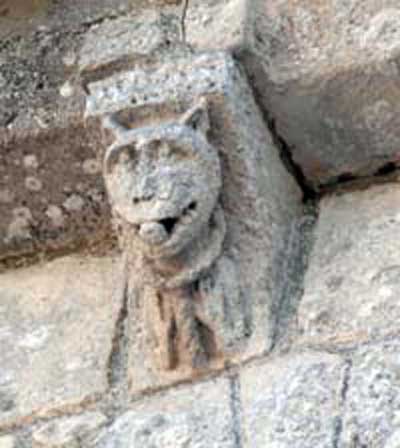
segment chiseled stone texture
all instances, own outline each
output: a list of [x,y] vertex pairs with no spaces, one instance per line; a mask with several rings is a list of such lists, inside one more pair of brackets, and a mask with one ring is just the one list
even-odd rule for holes
[[341,1],[333,0],[304,2],[296,0],[219,0],[212,1],[193,0],[190,4],[187,17],[187,34],[190,45],[198,51],[221,49],[233,52],[246,68],[260,102],[275,126],[277,132],[288,145],[295,161],[299,164],[310,184],[316,189],[343,176],[371,175],[388,163],[399,163],[399,102],[400,86],[398,65],[400,9],[397,0],[357,0]]
[[335,195],[324,198],[320,204],[320,213],[315,232],[315,242],[305,280],[305,290],[299,312],[299,321],[304,343],[339,347],[357,343],[391,334],[398,334],[399,330],[400,307],[398,299],[398,293],[400,282],[400,264],[399,260],[400,244],[398,236],[400,231],[400,187],[397,183],[371,187],[364,191],[350,192],[343,195]]
[[72,255],[47,264],[0,274],[0,428],[23,421],[33,415],[45,416],[55,410],[76,407],[90,400],[96,399],[108,389],[107,374],[115,326],[121,303],[117,287],[123,282],[119,277],[119,263],[113,257],[97,258],[86,258]]
[[[209,143],[215,147],[221,161],[223,185],[220,200],[227,226],[223,255],[232,261],[237,271],[236,280],[240,285],[242,292],[241,302],[244,306],[249,328],[249,336],[236,355],[229,359],[230,363],[264,353],[270,348],[274,331],[275,307],[279,304],[282,287],[280,269],[287,243],[297,220],[302,214],[301,193],[295,181],[283,166],[278,152],[255,104],[252,93],[235,62],[224,53],[211,53],[197,56],[177,58],[159,65],[137,68],[88,85],[90,93],[86,110],[88,122],[99,120],[112,112],[116,121],[128,128],[133,129],[165,123],[173,123],[201,97],[207,99],[211,128],[208,133]],[[146,342],[144,336],[142,312],[133,312],[137,300],[133,294],[131,298],[130,331],[131,351],[129,359],[130,382],[132,392],[161,387],[188,376],[181,373],[161,374],[152,365],[152,361],[143,356]]]
[[85,78],[103,77],[113,69],[121,69],[121,65],[133,63],[144,62],[161,57],[163,53],[169,53],[174,45],[180,40],[180,23],[176,14],[167,14],[155,9],[146,11],[106,21],[87,32],[79,55],[78,64],[81,75]]
[[277,131],[290,147],[295,161],[300,165],[309,181],[315,186],[333,181],[341,175],[361,175],[372,174],[389,162],[398,163],[400,138],[400,96],[399,65],[396,59],[400,48],[400,8],[397,0],[302,1],[294,0],[250,0],[247,7],[255,11],[253,39],[250,43],[251,54],[245,61],[265,108],[275,121]]
[[320,448],[333,447],[340,410],[340,392],[344,368],[344,364],[340,357],[334,355],[301,353],[289,355],[279,359],[254,365],[242,371],[241,376],[242,417],[244,429],[244,448],[263,448],[267,447],[280,448],[300,448],[311,447]]
[[44,425],[34,432],[32,447],[35,448],[80,448],[90,443],[90,439],[95,437],[100,430],[100,428],[106,424],[107,418],[102,414],[93,412],[89,412],[76,416],[63,418]]
[[352,365],[345,405],[343,420],[343,432],[340,447],[396,448],[400,446],[400,381],[399,377],[400,361],[400,344],[397,340],[373,346],[364,347],[356,352],[352,359]]
[[104,430],[94,442],[93,447],[100,448],[219,448],[236,448],[234,421],[231,406],[230,395],[231,389],[229,380],[223,379],[217,380],[178,389],[161,396],[156,396],[136,405],[132,410],[117,418],[114,424]]

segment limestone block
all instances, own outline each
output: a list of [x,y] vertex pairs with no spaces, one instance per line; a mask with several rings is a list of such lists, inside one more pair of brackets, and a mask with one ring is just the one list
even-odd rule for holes
[[[279,302],[282,289],[280,268],[286,245],[296,221],[302,215],[301,192],[286,170],[259,113],[248,85],[233,60],[223,52],[178,58],[162,64],[133,69],[90,84],[86,113],[88,122],[101,121],[117,135],[116,141],[107,152],[104,169],[109,195],[121,232],[121,247],[129,258],[130,336],[129,375],[132,393],[161,387],[211,369],[216,369],[269,350],[274,332],[274,311]],[[163,367],[155,366],[153,352],[163,352]],[[131,162],[136,146],[140,146],[142,156]],[[149,344],[149,340],[162,341],[169,339],[171,343]],[[149,156],[154,161],[149,165],[145,163]],[[153,168],[159,170],[156,176],[151,174]],[[180,161],[173,164],[169,158]]]
[[113,257],[97,258],[87,258],[76,256],[59,259],[47,264],[0,274],[0,428],[23,421],[34,415],[46,416],[57,410],[76,409],[105,393],[108,386],[108,366],[115,326],[121,304],[118,286],[123,282],[119,277],[119,264]]
[[399,130],[399,68],[396,60],[399,47],[399,33],[400,9],[397,0],[370,0],[367,5],[361,0],[339,2],[335,0],[300,2],[296,0],[254,0],[194,1],[190,2],[187,18],[187,33],[189,45],[198,50],[222,49],[233,51],[246,68],[254,86],[260,103],[274,124],[277,132],[288,145],[294,160],[301,168],[310,184],[316,189],[341,177],[371,175],[389,163],[398,164]]
[[387,342],[371,347],[365,347],[356,352],[352,360],[353,364],[349,381],[343,421],[343,432],[341,446],[347,447],[394,448],[399,447],[400,401],[399,361],[400,343],[396,342]]
[[99,432],[101,427],[105,425],[107,418],[102,414],[93,412],[89,412],[78,416],[60,419],[44,425],[34,432],[33,437],[33,448],[80,448],[84,440],[86,445],[88,439],[95,436]]
[[235,431],[230,403],[230,385],[228,380],[220,379],[210,382],[189,386],[169,392],[162,396],[153,398],[141,403],[137,403],[134,408],[116,419],[113,425],[103,430],[92,446],[98,448],[164,448],[168,447],[181,448],[235,448]]
[[119,69],[125,64],[143,62],[150,58],[161,57],[162,53],[171,50],[172,44],[177,42],[180,38],[180,32],[178,16],[173,14],[165,14],[153,9],[141,13],[107,21],[89,31],[86,35],[80,52],[78,64],[81,74],[86,78],[105,76],[99,72],[110,72],[110,68]]
[[343,368],[341,357],[323,354],[298,354],[284,357],[278,360],[252,366],[242,371],[241,376],[242,417],[244,426],[244,447],[251,448],[277,447],[282,448],[288,447],[297,448],[311,447],[322,448],[332,446],[336,429],[337,420],[340,412],[339,406],[340,402],[339,393]]
[[316,227],[315,242],[305,280],[305,290],[299,312],[299,321],[305,343],[338,347],[354,344],[391,334],[398,334],[398,323],[400,316],[398,293],[400,277],[399,255],[400,245],[398,237],[400,229],[400,187],[396,184],[387,184],[341,195],[326,197],[321,201],[319,219]]

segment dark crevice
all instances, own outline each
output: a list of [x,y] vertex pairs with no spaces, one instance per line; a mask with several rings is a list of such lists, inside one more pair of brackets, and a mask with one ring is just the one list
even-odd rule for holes
[[168,235],[171,235],[178,221],[178,218],[166,218],[159,221],[159,223],[163,226]]
[[181,39],[184,44],[186,44],[186,21],[189,5],[189,1],[191,0],[183,0],[183,4],[182,9],[180,24],[181,28]]
[[242,448],[243,446],[242,424],[243,418],[242,419],[241,396],[241,390],[240,381],[239,377],[231,377],[230,380],[230,397],[232,416],[233,425],[232,429],[234,442],[234,448]]
[[274,142],[279,151],[282,162],[286,168],[293,176],[302,190],[303,194],[303,201],[306,202],[316,199],[316,193],[311,184],[304,174],[300,165],[293,159],[293,150],[279,134],[277,130],[275,119],[269,116],[267,112],[264,113],[264,118],[272,136]]
[[200,344],[204,351],[206,355],[208,360],[209,360],[215,357],[217,353],[217,345],[214,332],[206,325],[197,318],[195,318],[195,322],[197,330],[199,336]]
[[384,165],[377,170],[374,175],[376,177],[388,175],[394,172],[398,169],[397,165],[393,162],[389,162]]
[[123,292],[122,304],[119,315],[116,322],[112,345],[112,349],[108,365],[108,379],[109,387],[113,389],[123,381],[126,375],[125,356],[126,358],[126,341],[128,310],[128,286],[125,278],[124,277],[125,285]]
[[339,448],[341,445],[341,439],[344,427],[343,422],[343,414],[345,410],[346,403],[349,387],[351,376],[352,362],[350,359],[346,359],[344,367],[340,392],[340,408],[339,410],[340,414],[336,416],[334,424],[333,433],[332,448]]

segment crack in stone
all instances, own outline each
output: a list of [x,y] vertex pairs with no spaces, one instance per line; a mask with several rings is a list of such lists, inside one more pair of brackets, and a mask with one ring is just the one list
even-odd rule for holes
[[108,364],[108,382],[111,392],[118,389],[121,384],[124,385],[127,374],[126,358],[127,356],[127,330],[128,308],[128,283],[125,275],[123,279],[124,283],[122,303],[121,309],[115,325],[115,330],[112,342],[112,348]]
[[234,441],[234,448],[243,448],[242,424],[243,420],[241,405],[240,390],[241,389],[239,377],[231,377],[230,380],[230,397],[233,422],[232,428]]
[[189,1],[191,0],[184,0],[183,3],[181,17],[180,23],[181,27],[181,39],[184,44],[186,44],[186,20],[189,7]]
[[351,378],[352,362],[349,358],[345,362],[340,393],[340,413],[335,419],[334,430],[332,444],[332,448],[339,448],[344,426],[343,423],[343,412],[345,408],[349,387],[350,380]]

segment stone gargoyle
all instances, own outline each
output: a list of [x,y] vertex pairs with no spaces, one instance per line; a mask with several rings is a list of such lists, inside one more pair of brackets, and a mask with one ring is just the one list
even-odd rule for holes
[[193,370],[206,368],[216,360],[224,360],[247,338],[249,329],[238,272],[233,260],[224,254],[224,242],[227,231],[224,213],[220,199],[222,184],[221,165],[218,150],[208,142],[209,121],[207,101],[201,98],[194,107],[175,121],[137,129],[125,129],[114,122],[115,142],[107,151],[104,162],[104,177],[122,249],[126,256],[129,282],[131,313],[143,322],[144,348],[154,359],[156,366],[164,371],[186,368]]

